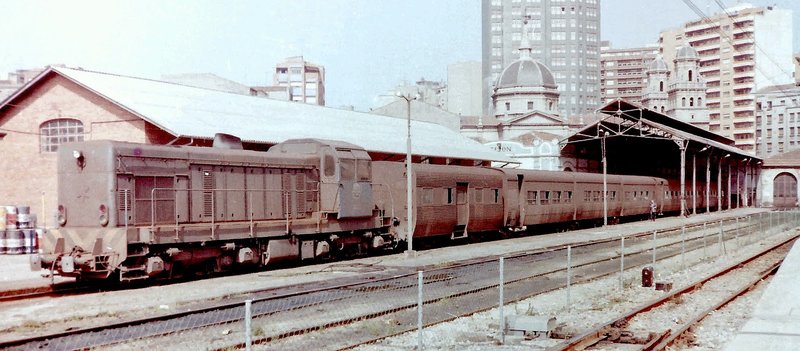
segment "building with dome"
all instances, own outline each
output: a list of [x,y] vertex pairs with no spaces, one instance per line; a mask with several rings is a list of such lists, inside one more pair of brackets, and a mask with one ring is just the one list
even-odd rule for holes
[[461,133],[520,161],[520,167],[530,169],[561,170],[559,159],[560,149],[558,145],[559,140],[567,137],[571,130],[570,125],[559,113],[559,90],[551,70],[544,64],[532,58],[526,27],[523,27],[523,35],[519,50],[520,57],[508,65],[497,78],[492,95],[493,115],[489,117],[462,117]]
[[642,98],[642,105],[652,110],[707,130],[709,129],[709,113],[705,105],[706,97],[706,82],[699,73],[699,56],[697,52],[687,41],[677,50],[674,62],[674,73],[670,71],[665,61],[661,55],[657,55],[655,59],[649,63],[646,73],[647,77],[647,87]]

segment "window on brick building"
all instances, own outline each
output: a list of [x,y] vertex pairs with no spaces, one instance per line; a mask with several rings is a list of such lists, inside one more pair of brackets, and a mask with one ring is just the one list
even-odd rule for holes
[[81,121],[74,119],[55,119],[44,122],[40,126],[40,152],[54,152],[58,150],[58,146],[63,143],[84,140],[84,129]]

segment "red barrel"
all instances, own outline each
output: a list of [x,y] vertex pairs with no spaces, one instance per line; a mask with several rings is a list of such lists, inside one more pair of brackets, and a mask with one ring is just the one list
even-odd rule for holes
[[6,216],[5,215],[6,221],[6,229],[10,230],[18,228],[17,227],[17,208],[14,206],[5,206]]

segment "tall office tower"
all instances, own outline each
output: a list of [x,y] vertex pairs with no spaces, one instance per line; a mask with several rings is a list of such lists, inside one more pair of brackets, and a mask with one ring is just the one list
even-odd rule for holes
[[468,116],[478,116],[482,114],[481,101],[481,66],[480,62],[475,61],[473,62],[465,62],[450,64],[447,69],[447,97],[446,110],[457,115]]
[[482,0],[482,65],[483,87],[482,97],[484,114],[492,115],[491,96],[493,85],[504,68],[519,58],[519,49],[522,38],[523,21],[527,18],[530,28],[531,54],[533,59],[541,62],[552,70],[560,95],[558,110],[562,117],[590,112],[597,108],[600,103],[600,49],[600,0]]
[[288,57],[285,62],[279,63],[276,65],[273,83],[274,86],[286,86],[290,87],[289,93],[292,101],[302,102],[324,106],[325,104],[325,94],[324,83],[325,79],[324,66],[313,64],[304,60],[302,56]]
[[663,55],[667,62],[672,62],[684,39],[699,53],[699,72],[707,83],[707,96],[706,105],[709,110],[709,130],[735,140],[736,146],[747,151],[754,151],[756,142],[756,106],[753,93],[766,86],[793,83],[792,48],[792,11],[773,7],[754,7],[748,4],[741,4],[706,18],[686,23],[681,29],[662,33],[660,42]]
[[658,46],[619,49],[611,48],[611,43],[604,40],[601,44],[600,73],[601,97],[604,103],[620,98],[630,102],[640,103],[646,86],[645,72],[650,64],[659,52]]

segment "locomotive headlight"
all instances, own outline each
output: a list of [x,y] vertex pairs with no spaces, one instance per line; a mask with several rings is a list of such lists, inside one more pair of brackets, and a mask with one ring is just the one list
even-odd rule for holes
[[79,168],[83,169],[85,165],[85,158],[83,154],[80,150],[73,150],[72,154]]
[[66,209],[63,205],[59,205],[58,207],[57,220],[60,226],[64,226],[66,223]]
[[108,224],[109,220],[107,210],[108,210],[105,204],[101,204],[99,207],[99,221],[101,225],[101,226],[105,226]]

